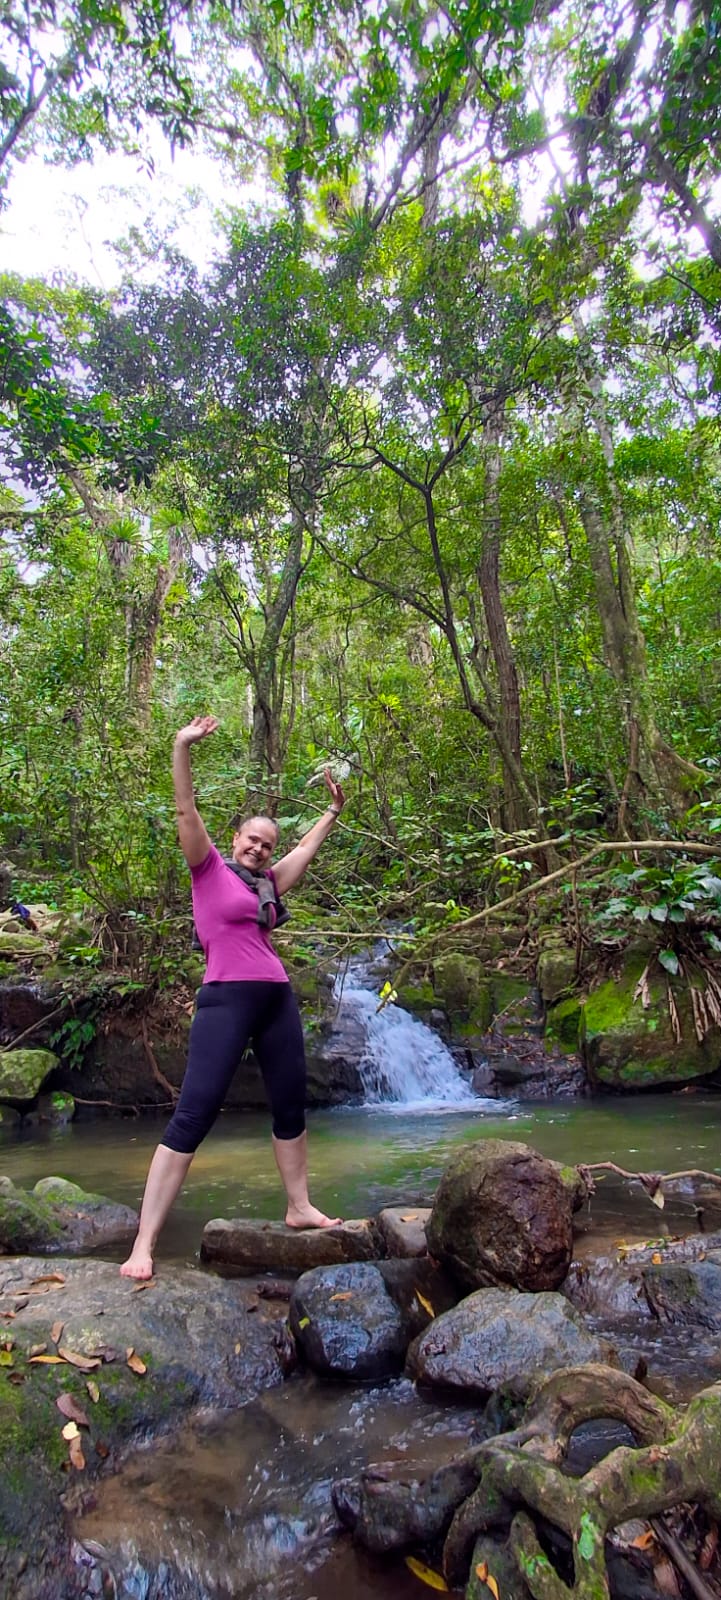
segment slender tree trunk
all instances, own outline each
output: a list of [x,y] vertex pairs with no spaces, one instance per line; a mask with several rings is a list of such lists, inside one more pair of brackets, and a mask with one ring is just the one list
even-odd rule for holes
[[679,756],[663,739],[659,731],[647,667],[645,640],[638,616],[629,536],[614,467],[614,450],[605,397],[597,362],[580,314],[575,313],[574,320],[590,394],[589,412],[603,452],[605,475],[601,491],[588,484],[581,490],[580,513],[585,531],[607,663],[619,691],[626,732],[628,767],[624,795],[660,799],[677,815],[688,809],[690,786],[704,776],[699,769]]
[[495,421],[486,427],[485,507],[482,550],[477,572],[488,636],[497,675],[497,741],[502,752],[506,751],[512,759],[503,761],[504,798],[504,826],[509,833],[528,826],[529,809],[517,776],[522,770],[520,693],[517,669],[508,631],[500,583],[501,520],[499,490],[501,463],[499,426]]

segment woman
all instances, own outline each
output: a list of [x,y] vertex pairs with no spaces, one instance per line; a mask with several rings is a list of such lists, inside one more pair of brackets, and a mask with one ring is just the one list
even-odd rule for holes
[[231,870],[212,843],[195,804],[189,747],[212,734],[219,727],[215,717],[197,717],[176,735],[173,756],[173,776],[180,844],[191,872],[195,925],[206,956],[206,969],[190,1034],[188,1061],[178,1104],[151,1162],[142,1205],[139,1228],[131,1255],[119,1270],[126,1276],[143,1280],[152,1276],[154,1251],[158,1235],[187,1174],[196,1149],[217,1118],[235,1070],[251,1036],[273,1112],[273,1152],[287,1198],[286,1223],[295,1228],[329,1227],[341,1220],[328,1217],[309,1203],[305,1122],[305,1058],[300,1015],[284,969],[268,938],[276,921],[279,897],[301,880],[309,864],[332,829],[346,799],[340,786],[324,773],[332,803],[295,848],[269,870],[279,831],[273,819],[259,815],[246,820],[234,835]]

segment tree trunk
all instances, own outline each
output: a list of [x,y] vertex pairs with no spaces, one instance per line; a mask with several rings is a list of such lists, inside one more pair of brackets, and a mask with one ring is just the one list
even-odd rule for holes
[[645,640],[638,616],[630,543],[614,466],[614,448],[600,372],[579,312],[573,318],[581,350],[585,376],[591,395],[589,411],[602,451],[606,471],[601,492],[588,484],[581,487],[580,512],[586,538],[607,663],[619,692],[626,733],[628,768],[624,792],[641,800],[660,800],[677,816],[688,810],[690,788],[705,775],[691,763],[683,759],[663,740],[658,727],[647,668]]
[[489,641],[497,676],[497,741],[501,750],[507,753],[503,765],[504,798],[503,823],[507,832],[512,833],[528,826],[529,810],[516,776],[522,769],[520,696],[517,669],[507,626],[500,584],[501,515],[498,488],[501,468],[500,429],[495,421],[486,426],[487,451],[486,456],[484,522],[482,550],[477,572]]

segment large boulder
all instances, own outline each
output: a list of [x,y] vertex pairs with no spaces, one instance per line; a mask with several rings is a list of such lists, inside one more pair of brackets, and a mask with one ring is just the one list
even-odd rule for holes
[[[117,1263],[57,1259],[50,1274],[44,1261],[26,1257],[0,1263],[0,1315],[4,1317],[6,1346],[0,1392],[0,1593],[14,1600],[49,1600],[101,1591],[82,1584],[73,1564],[72,1536],[62,1502],[72,1483],[76,1494],[90,1494],[95,1473],[110,1470],[120,1447],[181,1421],[193,1406],[232,1407],[281,1382],[291,1357],[279,1307],[259,1300],[249,1286],[227,1282],[190,1269],[175,1269],[141,1288],[119,1275]],[[86,1417],[79,1430],[85,1466],[68,1471],[70,1449],[61,1431],[68,1413],[55,1404],[61,1395],[70,1396]]]
[[527,1395],[539,1374],[590,1362],[609,1362],[613,1354],[609,1345],[588,1331],[578,1313],[560,1293],[523,1294],[508,1289],[482,1289],[467,1297],[451,1310],[436,1318],[414,1341],[408,1351],[407,1370],[421,1384],[486,1396],[504,1384],[518,1397]]
[[[620,975],[591,992],[584,1006],[581,1023],[581,1045],[591,1079],[598,1087],[629,1091],[685,1082],[714,1073],[721,1063],[721,1029],[714,1025],[700,1041],[696,1035],[692,1003],[687,981],[675,983],[659,966],[650,950],[633,950],[628,956]],[[669,1008],[669,983],[672,991],[681,1034],[678,1040]],[[643,998],[638,992],[639,981],[646,970]]]
[[546,1159],[526,1144],[490,1138],[467,1146],[452,1159],[439,1184],[426,1232],[429,1250],[466,1290],[492,1285],[505,1285],[532,1291],[556,1289],[566,1276],[572,1255],[572,1214],[583,1196],[583,1184],[577,1170]]
[[11,1255],[32,1251],[80,1253],[103,1245],[130,1240],[137,1228],[138,1214],[129,1207],[99,1195],[85,1193],[79,1186],[60,1177],[48,1177],[39,1181],[31,1192],[16,1188],[9,1179],[4,1179],[0,1187],[0,1253]]
[[378,1381],[401,1373],[409,1340],[401,1313],[388,1291],[377,1264],[356,1262],[342,1267],[318,1268],[302,1275],[294,1287],[290,1308],[290,1328],[304,1358],[317,1374],[364,1381]]
[[29,1105],[34,1099],[45,1080],[58,1066],[58,1057],[48,1050],[40,1049],[17,1049],[0,1051],[0,1100],[19,1106]]

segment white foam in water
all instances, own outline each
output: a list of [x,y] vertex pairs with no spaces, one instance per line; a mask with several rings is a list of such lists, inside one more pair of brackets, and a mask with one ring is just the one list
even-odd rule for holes
[[347,973],[336,989],[339,1008],[364,1025],[366,1042],[358,1065],[369,1105],[397,1106],[407,1110],[417,1107],[469,1108],[497,1103],[481,1100],[463,1079],[451,1054],[436,1033],[396,1005],[388,1004],[379,1012],[379,995],[352,973]]

